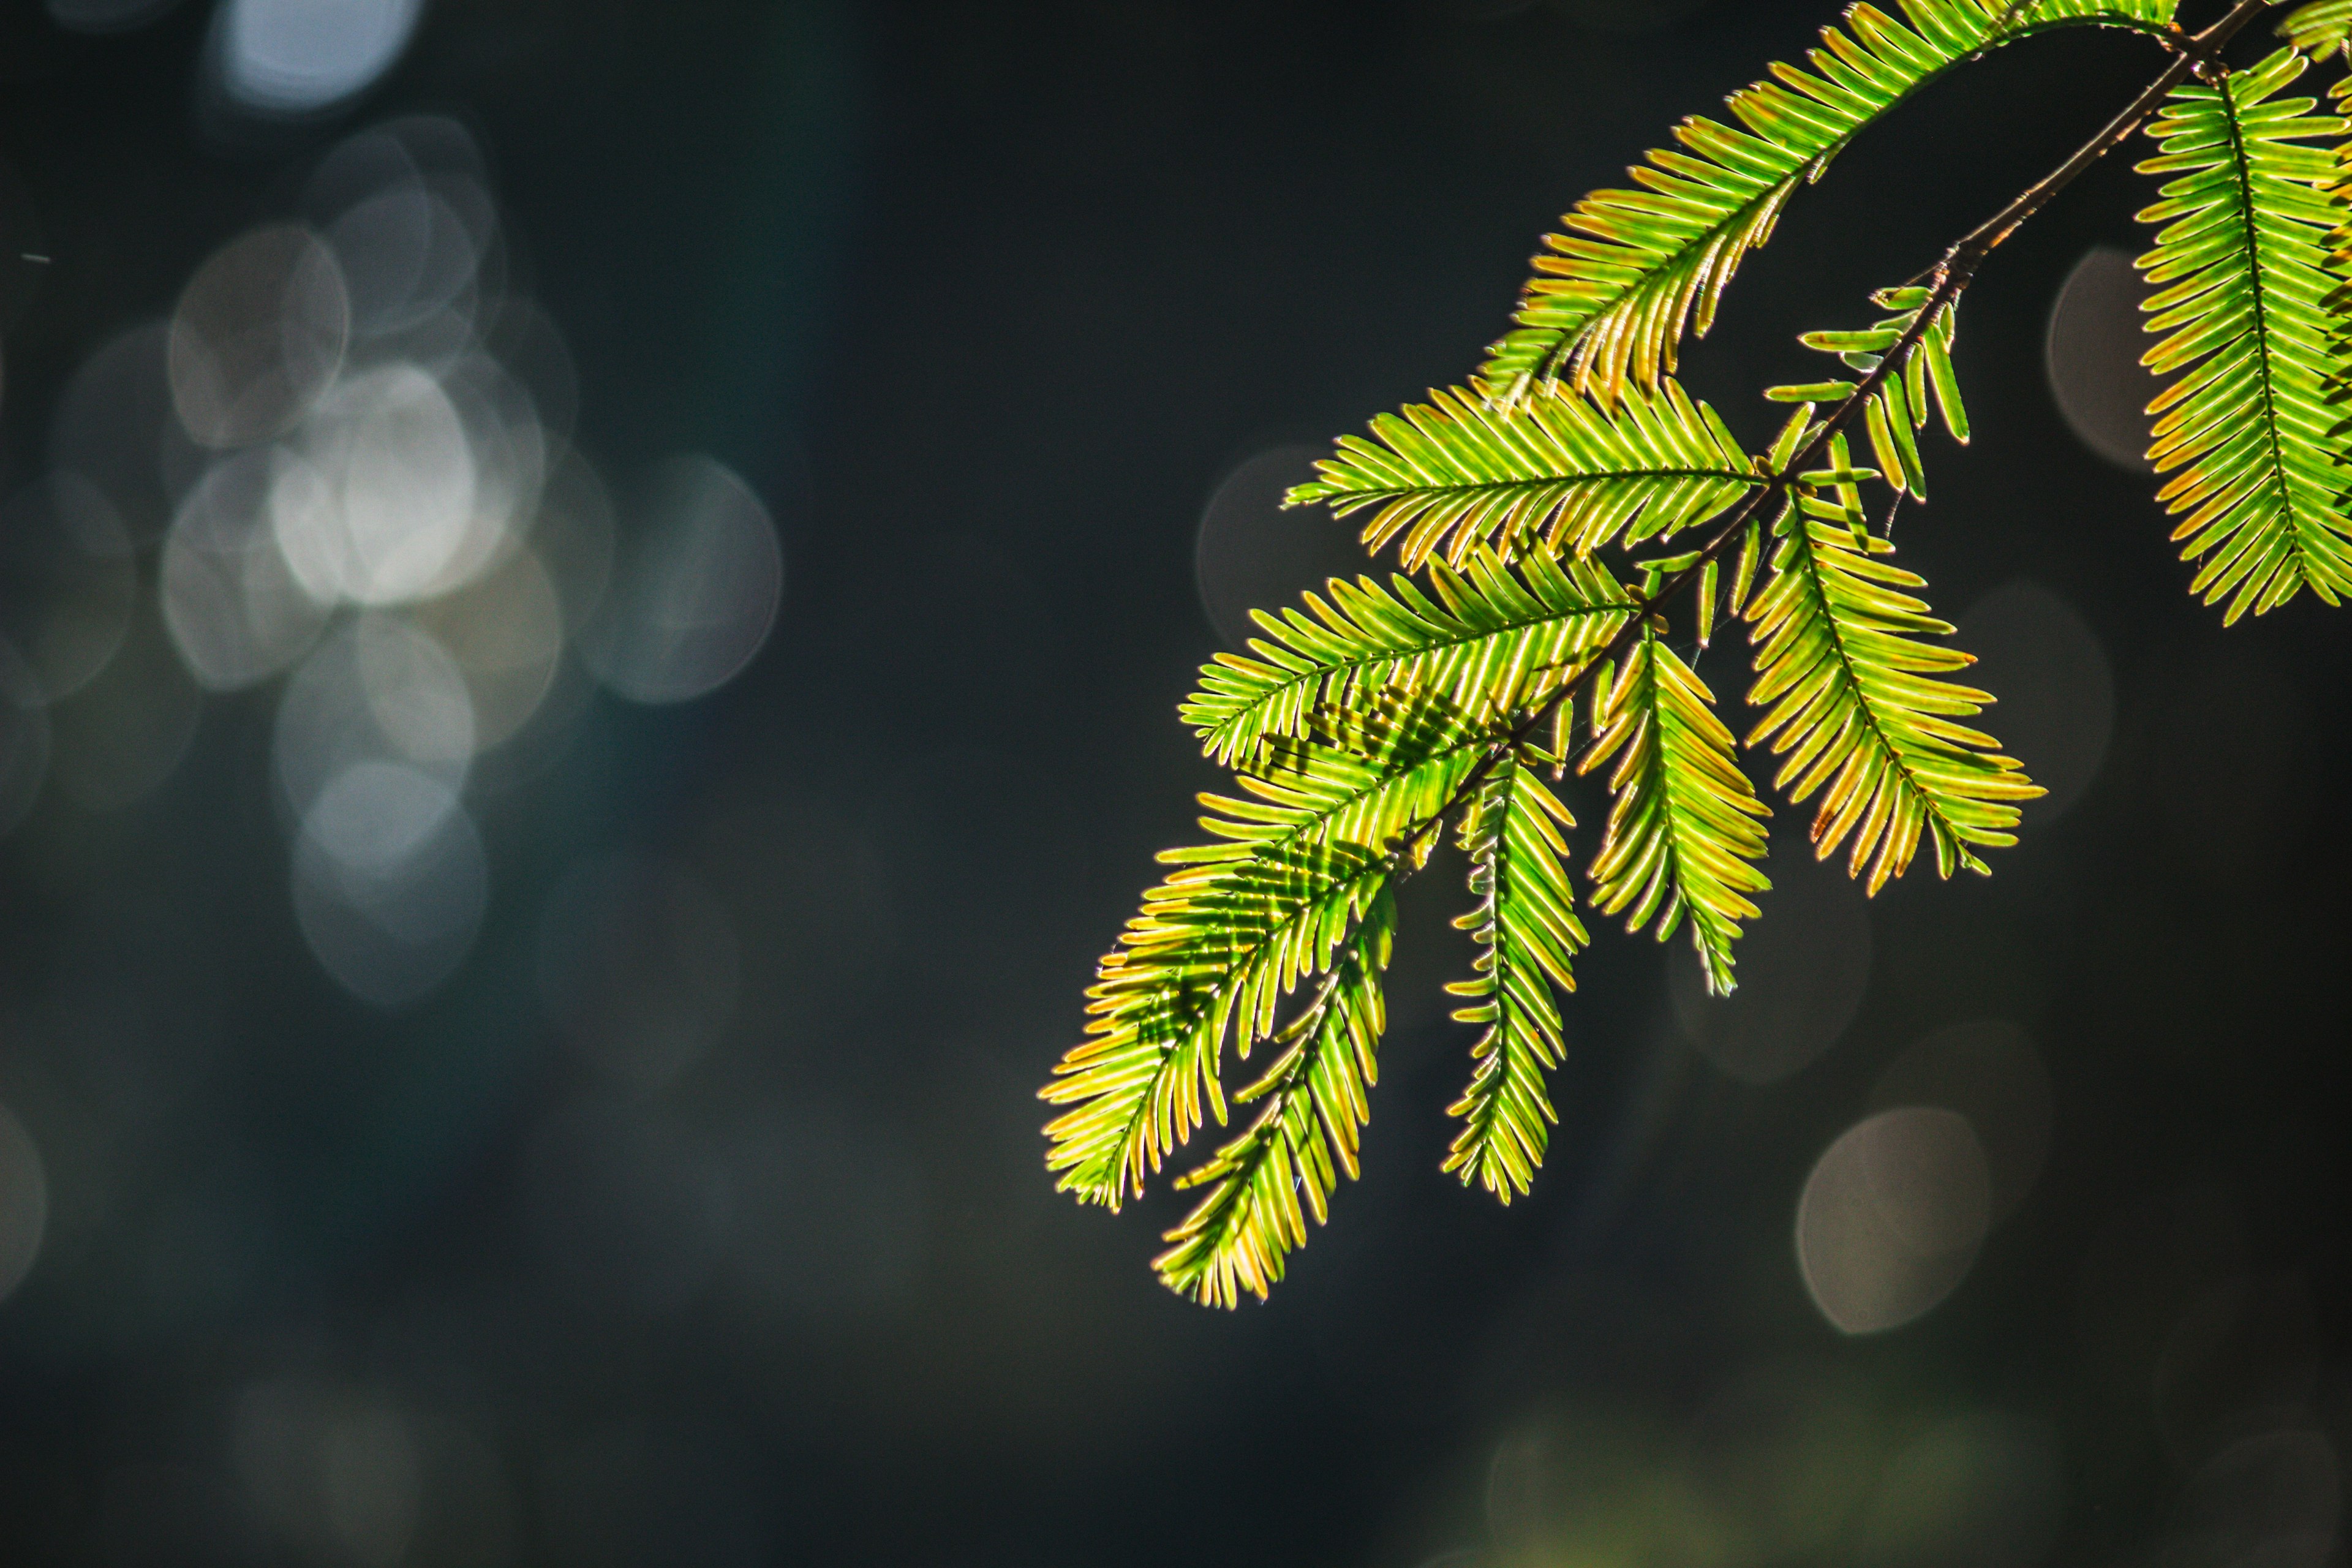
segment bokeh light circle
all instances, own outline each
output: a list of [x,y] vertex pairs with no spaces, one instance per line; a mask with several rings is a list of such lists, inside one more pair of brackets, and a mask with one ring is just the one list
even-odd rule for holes
[[268,114],[300,115],[328,108],[365,89],[392,67],[404,49],[422,13],[422,0],[340,0],[332,5],[312,0],[229,0],[220,15],[217,37],[221,83],[231,98],[247,109]]
[[568,454],[549,476],[530,535],[530,547],[544,566],[557,593],[567,634],[576,636],[593,624],[611,583],[616,551],[616,521],[611,495],[594,468],[575,450]]
[[1825,1319],[1848,1335],[1879,1332],[1910,1322],[1938,1305],[1964,1279],[1991,1223],[1991,1188],[1984,1153],[1966,1118],[1941,1108],[1906,1107],[1873,1115],[1841,1136],[1815,1164],[1800,1198],[1796,1227],[1798,1258],[1806,1287]]
[[380,1006],[415,1002],[447,981],[468,953],[487,907],[487,864],[475,826],[446,782],[410,765],[367,760],[346,768],[322,790],[304,817],[293,860],[294,903],[301,932],[322,968],[352,994]]
[[318,596],[380,605],[412,600],[454,585],[446,574],[470,543],[478,522],[478,467],[465,422],[441,382],[421,367],[403,361],[342,382],[324,401],[303,432],[302,448],[315,475],[289,470],[273,502],[273,521],[282,550],[299,578]]
[[252,685],[289,668],[316,640],[327,625],[329,606],[302,587],[278,546],[269,509],[281,473],[294,459],[276,448],[254,447],[215,464],[184,503],[166,539],[160,569],[163,617],[182,658],[199,683],[212,690],[233,690]]
[[510,555],[500,567],[457,592],[417,607],[415,623],[451,656],[461,671],[469,695],[478,750],[497,746],[518,733],[540,710],[553,687],[562,655],[562,615],[556,591],[534,552],[526,549]]
[[1262,452],[1237,466],[1218,484],[1202,511],[1195,546],[1195,576],[1201,601],[1211,624],[1228,647],[1238,649],[1258,632],[1249,615],[1254,610],[1277,611],[1295,605],[1307,590],[1321,591],[1333,575],[1349,578],[1380,571],[1358,542],[1358,521],[1338,521],[1321,506],[1285,510],[1282,498],[1293,487],[1316,479],[1315,461],[1328,455],[1328,448],[1287,445]]
[[477,740],[470,689],[460,667],[431,637],[404,621],[368,616],[323,642],[304,660],[281,695],[274,738],[276,771],[286,799],[298,815],[306,814],[322,791],[355,763],[373,761],[399,763],[438,780],[453,802],[467,773]]
[[168,371],[173,405],[184,430],[200,446],[218,448],[247,445],[285,432],[325,394],[341,366],[352,327],[351,302],[336,258],[302,226],[280,224],[256,229],[226,246],[201,267],[182,292],[169,329]]
[[565,451],[572,437],[580,402],[579,373],[570,347],[551,316],[536,303],[526,299],[509,298],[503,301],[488,329],[484,350],[524,388],[539,418],[541,438],[551,455]]
[[2093,452],[2120,468],[2144,474],[2153,470],[2147,458],[2153,421],[2144,410],[2160,390],[2158,382],[2138,361],[2156,340],[2146,335],[2140,302],[2149,292],[2128,251],[2103,245],[2086,253],[2069,274],[2052,310],[2045,340],[2045,362],[2052,393],[2069,428]]
[[457,302],[473,280],[479,260],[468,226],[446,200],[419,177],[396,183],[361,200],[335,219],[325,236],[351,279],[353,332],[364,340],[411,331]]
[[611,691],[629,700],[653,705],[679,702],[705,695],[732,679],[754,658],[774,625],[782,589],[783,562],[780,540],[765,507],[738,476],[709,457],[689,456],[672,459],[656,471],[617,558],[609,589],[578,645],[583,662]]
[[520,544],[538,510],[547,483],[551,455],[533,401],[526,388],[492,358],[469,353],[444,368],[437,377],[460,421],[475,468],[474,523],[442,574],[436,593],[464,584],[510,553]]

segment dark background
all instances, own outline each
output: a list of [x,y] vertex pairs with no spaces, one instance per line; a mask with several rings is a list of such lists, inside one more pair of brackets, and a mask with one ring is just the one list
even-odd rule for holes
[[[2147,481],[2095,458],[2061,421],[2044,367],[2044,325],[2069,270],[2095,245],[2133,247],[2147,184],[2113,158],[2001,251],[1969,294],[1960,354],[1977,439],[1932,456],[1936,493],[1895,534],[1951,616],[2025,578],[2073,607],[2112,677],[2112,742],[1985,881],[1915,872],[1869,908],[1861,1005],[1817,1064],[1763,1086],[1717,1072],[1677,1024],[1661,950],[1596,927],[1555,1092],[1564,1121],[1534,1195],[1505,1210],[1437,1173],[1468,1040],[1435,994],[1465,964],[1453,861],[1414,884],[1365,1170],[1267,1306],[1214,1314],[1165,1293],[1146,1267],[1174,1200],[1106,1216],[1051,1193],[1034,1091],[1078,1030],[1091,967],[1214,776],[1171,711],[1217,639],[1194,582],[1202,508],[1234,468],[1459,380],[1502,326],[1535,237],[1569,202],[1807,40],[1827,6],[1745,0],[724,4],[708,0],[442,0],[385,83],[337,121],[226,146],[199,121],[200,4],[121,38],[68,38],[18,0],[0,47],[0,156],[51,260],[8,333],[0,457],[10,489],[34,475],[64,378],[115,330],[163,313],[205,255],[269,216],[340,134],[419,108],[461,119],[491,159],[518,280],[562,327],[579,369],[581,443],[617,473],[689,447],[733,465],[774,512],[788,563],[782,616],[758,661],[703,702],[653,710],[595,697],[534,775],[479,794],[491,903],[469,963],[426,1001],[385,1012],[344,995],[303,948],[265,783],[273,689],[215,700],[168,783],[112,813],[47,795],[0,852],[0,1090],[45,1157],[51,1213],[39,1262],[0,1312],[0,1554],[25,1563],[1421,1563],[1459,1551],[1483,1561],[2322,1563],[2338,1560],[2335,1449],[2347,1432],[2342,779],[2352,629],[2310,598],[2230,630],[2189,597]],[[2147,41],[2106,32],[2038,40],[1926,92],[1800,198],[1686,371],[1746,439],[1769,436],[1762,382],[1811,377],[1795,331],[1843,324],[2074,146],[2161,68]],[[1913,1041],[1988,1017],[2029,1036],[2053,1087],[2049,1163],[1948,1301],[1888,1334],[1842,1337],[1811,1304],[1789,1238],[1805,1174]],[[662,858],[705,888],[740,953],[725,1026],[674,1080],[627,1093],[585,1067],[543,999],[534,953],[575,864],[616,850]],[[2007,697],[2065,752],[2082,669],[2019,657]],[[1849,949],[1858,921],[1796,866],[1802,814],[1781,810],[1773,870]],[[1253,514],[1276,550],[1343,564],[1333,524]],[[1813,1498],[1821,1527],[1770,1546],[1728,1524]],[[1699,668],[1728,697],[1745,661],[1723,646]],[[256,1412],[284,1409],[287,1448],[255,1448]],[[1717,1441],[1759,1408],[1760,1447]]]

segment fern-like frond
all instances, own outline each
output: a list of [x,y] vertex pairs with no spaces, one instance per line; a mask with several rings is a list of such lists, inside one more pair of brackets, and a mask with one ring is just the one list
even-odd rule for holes
[[1235,864],[1180,871],[1147,894],[1144,908],[1101,964],[1097,984],[1089,990],[1088,1039],[1067,1053],[1041,1098],[1069,1110],[1048,1125],[1048,1169],[1064,1173],[1058,1188],[1116,1209],[1211,1114],[1225,1121],[1220,1076],[1223,1045],[1246,991],[1269,1005],[1281,995],[1280,978],[1321,961],[1390,879],[1386,858],[1360,845],[1271,847]]
[[1248,1129],[1178,1182],[1180,1189],[1215,1184],[1206,1198],[1162,1238],[1172,1245],[1154,1264],[1163,1283],[1203,1304],[1234,1309],[1244,1290],[1263,1300],[1284,1274],[1286,1255],[1308,1241],[1307,1216],[1325,1224],[1339,1175],[1357,1176],[1360,1133],[1369,1118],[1369,1091],[1377,1079],[1377,1046],[1386,1026],[1380,977],[1389,960],[1394,926],[1393,902],[1385,891],[1373,900],[1307,1008],[1276,1037],[1283,1049],[1261,1079],[1234,1096],[1237,1104],[1264,1104]]
[[1274,1031],[1279,1002],[1305,978],[1329,971],[1335,952],[1403,864],[1425,858],[1435,823],[1495,739],[1442,702],[1382,700],[1359,710],[1328,713],[1318,739],[1269,741],[1253,770],[1238,776],[1247,799],[1205,795],[1203,826],[1217,842],[1162,853],[1161,862],[1180,868],[1150,892],[1090,989],[1088,1038],[1068,1053],[1040,1097],[1070,1109],[1047,1127],[1049,1168],[1062,1172],[1060,1189],[1115,1208],[1212,1114],[1224,1121],[1220,1058],[1229,1034],[1244,1052]]
[[[1848,869],[1874,893],[1906,868],[1924,832],[1935,845],[1940,874],[1987,868],[1970,847],[2012,845],[2020,802],[2042,795],[1992,738],[1955,721],[1974,716],[1993,700],[1986,693],[1934,678],[1972,664],[1971,655],[1917,640],[1953,631],[1911,593],[1923,580],[1887,561],[1894,545],[1868,533],[1856,490],[1847,485],[1806,492],[1778,521],[1770,579],[1748,612],[1758,647],[1752,702],[1768,710],[1747,741],[1785,758],[1775,781],[1798,805],[1822,793],[1811,836],[1823,858],[1851,838]],[[1832,448],[1839,468],[1847,466],[1842,437]]]
[[[1931,396],[1954,440],[1967,445],[1970,428],[1950,356],[1956,328],[1957,301],[1945,303],[1923,330],[1915,331],[1934,293],[1927,288],[1908,287],[1878,291],[1872,301],[1895,313],[1859,331],[1807,332],[1799,339],[1805,347],[1837,356],[1847,370],[1864,374],[1882,369],[1888,354],[1900,354],[1900,362],[1887,370],[1874,389],[1864,411],[1866,430],[1883,479],[1897,491],[1926,500],[1926,479],[1917,438],[1928,421]],[[1832,380],[1769,388],[1765,396],[1776,402],[1842,401],[1854,391],[1857,382]]]
[[2224,77],[2218,87],[2182,86],[2147,130],[2164,150],[2140,171],[2176,176],[2138,218],[2159,228],[2156,248],[2138,260],[2152,288],[2147,331],[2170,334],[2142,361],[2159,374],[2185,372],[2156,399],[2151,462],[2170,478],[2158,496],[2180,521],[2173,534],[2185,560],[2200,563],[2190,587],[2210,604],[2228,599],[2225,620],[2269,611],[2307,585],[2331,605],[2352,589],[2352,525],[2342,502],[2348,472],[2330,394],[2352,366],[2326,301],[2340,281],[2330,275],[2329,237],[2352,214],[2334,184],[2340,176],[2331,152],[2296,142],[2345,134],[2352,121],[2312,113],[2313,99],[2276,97],[2305,70],[2304,56],[2284,48],[2258,66]]
[[1769,889],[1756,864],[1766,853],[1765,806],[1738,766],[1732,736],[1713,710],[1714,695],[1653,631],[1646,631],[1612,678],[1605,672],[1591,698],[1593,742],[1579,768],[1586,773],[1617,761],[1609,781],[1614,798],[1603,844],[1591,868],[1596,910],[1610,917],[1626,911],[1629,931],[1654,923],[1659,941],[1669,939],[1687,914],[1708,986],[1719,995],[1734,989],[1732,946],[1742,921],[1759,912],[1748,895]]
[[1809,70],[1776,63],[1771,77],[1732,95],[1727,104],[1738,128],[1695,116],[1675,129],[1680,149],[1654,151],[1629,172],[1640,189],[1599,191],[1579,201],[1537,258],[1511,332],[1491,347],[1479,378],[1502,395],[1514,395],[1531,382],[1566,374],[1577,388],[1612,402],[1630,384],[1647,387],[1675,368],[1677,344],[1686,331],[1706,334],[1719,299],[1748,253],[1767,242],[1785,205],[1861,131],[1943,71],[1983,50],[2051,27],[2088,23],[2159,30],[2171,21],[2171,0],[1903,0],[1904,22],[1868,4],[1855,5],[1808,56]]
[[2314,0],[2289,12],[2279,24],[2276,32],[2293,47],[2312,58],[2346,47],[2352,39],[2352,0]]
[[1531,678],[1559,673],[1586,658],[1620,627],[1637,604],[1600,563],[1531,556],[1514,572],[1483,548],[1474,552],[1465,574],[1433,563],[1430,574],[1434,601],[1409,578],[1396,576],[1386,589],[1370,578],[1331,581],[1327,597],[1309,593],[1302,608],[1255,615],[1267,637],[1252,639],[1248,654],[1222,653],[1202,670],[1201,685],[1180,710],[1183,721],[1198,729],[1209,754],[1228,765],[1244,759],[1267,737],[1302,735],[1320,709],[1357,707],[1377,691],[1427,695],[1466,712],[1512,706]]
[[1454,923],[1470,931],[1479,948],[1475,978],[1448,985],[1449,993],[1474,1000],[1453,1015],[1456,1021],[1487,1026],[1473,1050],[1474,1078],[1450,1114],[1464,1120],[1444,1168],[1484,1187],[1505,1203],[1528,1191],[1547,1149],[1549,1125],[1557,1121],[1544,1078],[1563,1058],[1562,1023],[1554,990],[1573,991],[1572,958],[1590,940],[1575,914],[1563,830],[1574,826],[1573,819],[1524,758],[1514,757],[1484,781],[1462,820],[1462,841],[1471,861],[1470,889],[1480,903]]
[[1362,531],[1363,542],[1375,552],[1401,535],[1400,562],[1412,571],[1435,552],[1460,567],[1482,542],[1507,561],[1535,549],[1581,555],[1621,536],[1627,544],[1664,536],[1717,516],[1761,483],[1750,460],[1714,412],[1669,379],[1653,394],[1630,392],[1610,409],[1559,386],[1501,405],[1463,390],[1432,391],[1430,403],[1373,419],[1370,438],[1342,437],[1336,456],[1318,462],[1321,479],[1292,489],[1286,505],[1325,503],[1340,518],[1378,507]]

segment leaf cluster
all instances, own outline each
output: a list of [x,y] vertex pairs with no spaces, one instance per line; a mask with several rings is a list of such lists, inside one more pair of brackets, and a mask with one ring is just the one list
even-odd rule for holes
[[[1396,550],[1397,573],[1341,581],[1255,619],[1259,635],[1209,664],[1181,711],[1237,791],[1203,795],[1205,842],[1162,854],[1169,869],[1099,967],[1085,1037],[1054,1072],[1047,1162],[1065,1191],[1116,1209],[1208,1122],[1247,1121],[1177,1185],[1204,1191],[1156,1263],[1169,1287],[1213,1306],[1266,1295],[1359,1165],[1384,1024],[1396,889],[1453,830],[1467,861],[1471,973],[1451,984],[1456,1022],[1478,1027],[1444,1170],[1507,1202],[1529,1191],[1559,1117],[1547,1082],[1569,1048],[1567,1002],[1590,939],[1579,906],[1665,941],[1685,931],[1713,992],[1734,990],[1740,934],[1764,913],[1770,810],[1748,767],[1810,817],[1810,843],[1874,896],[1928,848],[1939,876],[1987,871],[2040,789],[1980,724],[1992,696],[1954,679],[1971,664],[1888,538],[1895,506],[1927,500],[1932,426],[1960,446],[1971,437],[1956,352],[1958,299],[1995,246],[2106,149],[2141,129],[2158,141],[2147,277],[2151,366],[2166,375],[2152,454],[2197,592],[2235,617],[2275,608],[2306,586],[2331,603],[2352,588],[2343,403],[2352,384],[2352,219],[2344,171],[2352,122],[2286,89],[2352,35],[2352,0],[2315,0],[2284,17],[2285,47],[2236,69],[2218,51],[2263,5],[2249,0],[2193,37],[2174,24],[2171,0],[1903,0],[1853,5],[1808,56],[1730,98],[1730,120],[1688,119],[1617,188],[1585,196],[1546,240],[1515,324],[1468,379],[1346,437],[1289,500],[1360,518],[1367,547]],[[2130,28],[2165,46],[2167,70],[2108,131],[1914,281],[1874,293],[1875,321],[1803,334],[1835,371],[1764,395],[1793,408],[1769,450],[1751,452],[1673,376],[1677,344],[1708,327],[1742,259],[1853,138],[1948,69],[2037,33],[2072,25]],[[1728,624],[1748,636],[1749,726],[1738,735],[1701,669]],[[1588,848],[1559,785],[1573,775],[1607,793],[1606,815]],[[1228,1095],[1228,1055],[1267,1063]],[[1887,523],[1873,528],[1869,486],[1885,492]]]

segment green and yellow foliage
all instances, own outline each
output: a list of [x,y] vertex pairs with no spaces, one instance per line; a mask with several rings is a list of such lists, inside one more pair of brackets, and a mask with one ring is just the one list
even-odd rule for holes
[[[1557,1117],[1546,1079],[1567,1051],[1565,1001],[1590,939],[1578,905],[1665,940],[1686,931],[1712,990],[1733,990],[1741,930],[1765,912],[1768,807],[1748,769],[1809,816],[1810,841],[1874,895],[1928,847],[1939,876],[1986,871],[2039,789],[1979,722],[1992,696],[1953,679],[1971,664],[1865,508],[1866,487],[1923,501],[1933,426],[1960,444],[1971,434],[1952,354],[1960,297],[1996,246],[2099,156],[2138,133],[2156,142],[2146,275],[2151,368],[2165,375],[2151,453],[2195,592],[2235,621],[2311,591],[2331,604],[2352,591],[2352,512],[2343,406],[2352,384],[2352,215],[2345,173],[2352,122],[2289,90],[2352,37],[2352,0],[2322,0],[2282,12],[2274,53],[2232,68],[2222,47],[2273,5],[2244,0],[2195,34],[2175,21],[2175,0],[1903,0],[1853,5],[1808,56],[1730,97],[1730,123],[1693,117],[1631,171],[1632,186],[1586,195],[1544,241],[1511,328],[1465,382],[1348,437],[1289,500],[1359,517],[1370,550],[1396,546],[1399,574],[1343,581],[1256,619],[1262,635],[1209,665],[1181,711],[1238,791],[1203,797],[1207,842],[1162,855],[1171,869],[1100,966],[1087,1033],[1049,1082],[1048,1165],[1080,1200],[1119,1207],[1209,1121],[1247,1123],[1177,1184],[1207,1189],[1156,1264],[1169,1287],[1213,1306],[1266,1294],[1356,1168],[1378,1067],[1398,883],[1423,868],[1450,826],[1468,860],[1473,973],[1449,987],[1477,1035],[1445,1169],[1507,1203],[1529,1190]],[[1770,450],[1753,454],[1673,378],[1678,344],[1708,330],[1743,259],[1853,138],[1937,77],[2038,33],[2094,25],[2138,32],[2168,51],[2166,68],[2105,132],[1910,283],[1879,291],[1872,324],[1804,334],[1837,371],[1764,395],[1795,407]],[[1698,666],[1730,625],[1750,639],[1754,720],[1738,737]],[[1572,774],[1605,779],[1610,807],[1589,847],[1553,784]],[[1269,1058],[1229,1095],[1228,1054]]]

